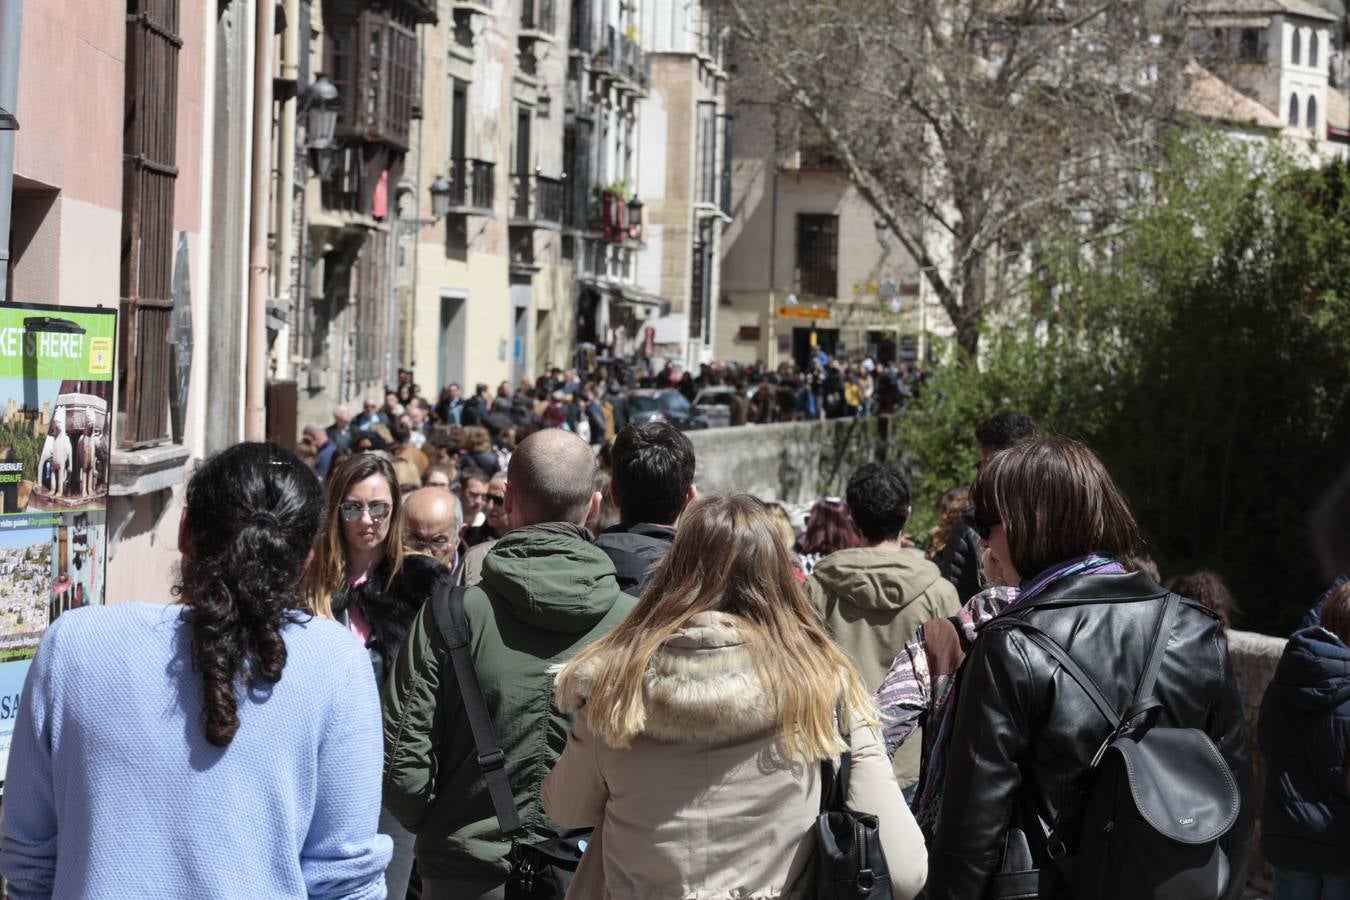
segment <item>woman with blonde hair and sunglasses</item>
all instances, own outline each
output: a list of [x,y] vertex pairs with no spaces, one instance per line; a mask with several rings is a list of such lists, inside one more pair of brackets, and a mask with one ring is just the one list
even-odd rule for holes
[[556,703],[576,718],[566,749],[541,788],[544,810],[562,826],[597,828],[568,896],[590,898],[691,897],[708,898],[812,896],[816,874],[814,823],[820,808],[820,761],[852,749],[848,806],[877,816],[895,898],[912,898],[921,890],[927,872],[925,847],[875,732],[877,713],[853,666],[826,634],[792,568],[779,527],[763,503],[748,495],[697,498],[684,512],[669,554],[633,612],[614,631],[581,652],[557,677]]
[[[376,681],[381,690],[414,617],[432,592],[438,577],[450,577],[442,565],[430,557],[406,552],[404,542],[402,496],[393,464],[383,455],[362,452],[346,459],[331,471],[326,487],[328,521],[316,544],[313,562],[307,571],[301,591],[310,608],[345,625],[369,652]],[[394,839],[394,853],[385,875],[390,897],[403,897],[410,879],[413,857],[413,835],[402,828],[390,813],[381,810],[380,831]]]

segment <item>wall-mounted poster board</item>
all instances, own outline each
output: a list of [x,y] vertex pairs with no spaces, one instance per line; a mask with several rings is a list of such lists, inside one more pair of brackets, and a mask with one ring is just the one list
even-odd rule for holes
[[52,621],[71,609],[104,602],[106,579],[106,513],[112,434],[117,313],[113,309],[0,304],[0,779],[4,773],[21,690],[38,642]]

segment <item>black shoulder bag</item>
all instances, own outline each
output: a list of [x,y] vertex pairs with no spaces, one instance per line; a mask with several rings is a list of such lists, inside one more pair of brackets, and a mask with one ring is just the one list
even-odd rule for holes
[[[881,845],[878,816],[858,812],[847,807],[852,760],[850,749],[841,754],[837,778],[832,762],[828,758],[821,761],[821,803],[815,830],[818,853],[816,900],[891,900],[893,895],[888,867]],[[841,726],[841,732],[851,747],[851,737]]]
[[465,586],[452,587],[441,580],[432,599],[433,618],[447,645],[477,753],[477,757],[502,834],[512,838],[512,846],[508,859],[511,868],[505,887],[505,900],[563,900],[580,861],[592,829],[568,830],[551,839],[533,843],[523,843],[517,839],[522,827],[505,769],[506,758],[497,741],[470,652],[470,632],[464,608]]
[[1057,661],[1063,670],[1085,691],[1111,727],[1084,776],[1085,788],[1071,827],[1066,829],[1062,812],[1044,831],[1046,851],[1070,886],[1071,896],[1079,900],[1212,900],[1223,897],[1233,875],[1221,839],[1234,825],[1241,805],[1234,775],[1211,739],[1200,729],[1158,726],[1156,713],[1163,706],[1154,693],[1168,639],[1178,612],[1180,597],[1169,593],[1156,630],[1148,661],[1132,702],[1122,715],[1112,706],[1091,676],[1050,635],[1016,615],[995,620],[999,627],[1016,628]]

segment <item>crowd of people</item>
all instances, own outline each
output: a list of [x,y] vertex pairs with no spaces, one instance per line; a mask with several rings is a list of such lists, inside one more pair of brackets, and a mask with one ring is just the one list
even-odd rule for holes
[[[483,424],[496,412],[484,389],[427,416],[409,380],[350,422],[308,431],[317,456],[308,462],[274,445],[240,444],[205,460],[189,482],[180,530],[181,579],[171,603],[130,603],[63,614],[43,638],[19,702],[0,823],[0,867],[12,897],[695,898],[1237,898],[1243,890],[1257,807],[1240,696],[1226,644],[1232,597],[1215,572],[1180,573],[1164,583],[1145,556],[1129,505],[1096,455],[1080,442],[1041,434],[1027,416],[1003,412],[979,426],[979,470],[943,497],[935,529],[911,536],[911,490],[902,472],[871,462],[854,470],[844,497],[819,500],[799,534],[782,506],[747,495],[700,495],[691,441],[665,421],[623,425],[599,451],[574,429]],[[1343,896],[1350,872],[1340,853],[1350,835],[1350,474],[1318,513],[1318,548],[1333,585],[1289,646],[1263,707],[1259,739],[1268,765],[1262,839],[1280,900]],[[463,446],[439,453],[437,427],[463,430]]]
[[368,396],[355,416],[346,404],[336,406],[332,424],[309,423],[304,429],[297,454],[325,478],[334,461],[356,451],[385,450],[417,462],[421,473],[429,463],[459,462],[463,457],[490,475],[503,468],[513,446],[537,429],[556,428],[572,431],[594,446],[611,440],[632,420],[631,390],[676,391],[689,405],[707,388],[726,388],[730,401],[729,425],[739,425],[895,413],[904,409],[931,376],[929,370],[916,364],[878,364],[869,358],[852,363],[818,354],[804,368],[787,361],[771,370],[762,364],[703,364],[696,374],[673,362],[657,369],[644,362],[634,365],[612,360],[586,369],[552,367],[537,379],[498,383],[495,389],[478,382],[470,396],[455,382],[444,387],[433,401],[424,395],[411,370],[399,369],[399,384],[381,396]]

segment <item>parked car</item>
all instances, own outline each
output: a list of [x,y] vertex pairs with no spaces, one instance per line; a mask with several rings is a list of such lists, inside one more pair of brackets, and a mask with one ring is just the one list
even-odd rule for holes
[[[711,427],[726,427],[730,425],[731,415],[731,400],[735,393],[735,388],[725,385],[705,387],[699,391],[694,400],[694,407],[706,416]],[[755,395],[755,386],[747,388],[747,401]]]
[[675,388],[661,389],[638,389],[629,392],[630,422],[643,423],[651,421],[667,421],[682,431],[706,429],[710,427],[709,420],[698,407],[692,404]]

